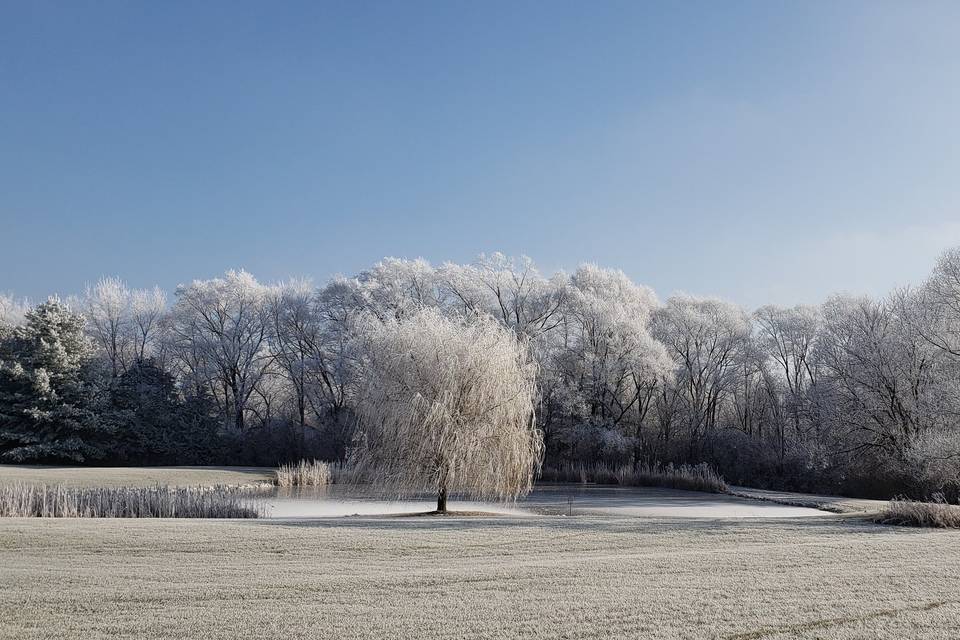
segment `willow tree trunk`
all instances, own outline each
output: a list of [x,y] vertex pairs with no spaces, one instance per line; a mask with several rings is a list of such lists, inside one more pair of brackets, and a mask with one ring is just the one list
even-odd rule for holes
[[437,508],[438,513],[447,513],[447,491],[445,487],[439,489],[438,493]]

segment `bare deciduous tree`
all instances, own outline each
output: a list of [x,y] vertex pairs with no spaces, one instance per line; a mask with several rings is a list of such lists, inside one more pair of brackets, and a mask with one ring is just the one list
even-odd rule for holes
[[694,454],[698,441],[717,427],[725,404],[734,385],[739,366],[748,350],[751,329],[748,316],[738,307],[723,301],[677,294],[669,299],[664,307],[657,310],[653,320],[655,336],[664,343],[677,365],[677,382],[681,390],[680,398],[685,402],[690,454]]
[[15,326],[22,324],[25,320],[27,311],[30,309],[30,303],[26,300],[18,300],[11,295],[0,293],[0,325]]
[[156,353],[154,348],[160,343],[158,339],[160,326],[167,306],[167,294],[157,286],[151,289],[140,289],[132,291],[130,308],[132,327],[135,335],[134,341],[136,357],[142,360]]
[[208,384],[211,392],[223,402],[226,417],[238,432],[243,432],[247,405],[258,384],[271,366],[274,358],[267,347],[269,327],[268,299],[269,288],[259,283],[246,271],[228,271],[224,277],[201,281],[197,280],[188,285],[178,287],[171,325],[171,337],[180,360],[196,382]]
[[450,293],[452,298],[465,312],[488,313],[521,334],[533,337],[555,328],[561,322],[565,288],[542,277],[531,260],[525,256],[518,259],[510,259],[499,252],[489,256],[481,255],[473,265],[444,264],[438,273],[442,288]]
[[634,461],[639,461],[643,448],[642,426],[653,401],[655,389],[672,372],[672,362],[662,344],[653,339],[649,329],[651,314],[658,302],[651,289],[633,284],[622,271],[599,268],[594,265],[582,265],[569,280],[563,308],[563,322],[559,330],[563,338],[562,348],[557,349],[551,363],[561,380],[560,391],[571,410],[574,429],[586,425],[589,431],[616,431],[632,439]]
[[919,293],[923,300],[917,309],[920,313],[913,316],[921,321],[914,323],[925,339],[954,358],[960,359],[960,246],[947,251],[940,257],[933,272]]
[[87,329],[94,341],[102,350],[110,367],[111,374],[115,378],[126,369],[132,357],[132,335],[130,322],[131,291],[121,279],[112,277],[99,279],[96,285],[87,288],[83,303]]
[[363,272],[357,278],[357,300],[361,301],[366,311],[373,314],[383,321],[391,318],[398,320],[415,313],[424,308],[439,306],[440,293],[437,287],[437,277],[434,268],[423,259],[410,260],[393,258],[386,258],[369,269]]

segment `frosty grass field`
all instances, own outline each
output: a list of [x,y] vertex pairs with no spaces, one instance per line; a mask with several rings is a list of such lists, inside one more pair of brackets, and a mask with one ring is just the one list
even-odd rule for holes
[[[857,515],[764,518],[638,517],[631,511],[589,508],[590,489],[579,492],[574,516],[527,514],[523,516],[290,518],[243,521],[220,520],[0,519],[0,638],[105,637],[259,638],[607,638],[960,638],[960,532],[876,526]],[[153,473],[203,482],[203,471],[122,470],[124,481]],[[62,482],[90,483],[87,471],[58,470]],[[0,469],[0,482],[23,480],[23,470]],[[249,480],[258,472],[247,469],[240,476]]]

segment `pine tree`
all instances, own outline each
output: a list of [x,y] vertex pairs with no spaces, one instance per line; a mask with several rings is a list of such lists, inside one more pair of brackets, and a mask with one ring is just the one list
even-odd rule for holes
[[94,394],[86,376],[92,353],[90,344],[84,333],[84,319],[57,300],[52,299],[26,312],[25,324],[6,331],[0,339],[0,459],[7,462],[85,462],[102,458],[105,454],[102,444],[106,429],[100,423],[94,410]]
[[101,420],[113,428],[111,459],[119,464],[198,464],[215,460],[220,448],[219,431],[220,423],[212,402],[205,398],[181,398],[172,375],[164,370],[150,358],[134,361],[110,389],[108,402],[101,412]]

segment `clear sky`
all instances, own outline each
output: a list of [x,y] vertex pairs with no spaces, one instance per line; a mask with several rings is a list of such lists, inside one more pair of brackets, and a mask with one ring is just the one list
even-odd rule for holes
[[675,290],[717,295],[745,304],[816,302],[835,290],[881,294],[894,286],[922,280],[940,250],[960,240],[960,2],[731,2],[474,2],[58,2],[0,0],[0,290],[33,297],[78,291],[102,275],[119,275],[135,286],[175,284],[242,266],[265,281],[307,275],[321,282],[335,272],[354,273],[387,255],[467,262],[480,252],[526,253],[546,272],[588,261],[619,268],[665,297]]

